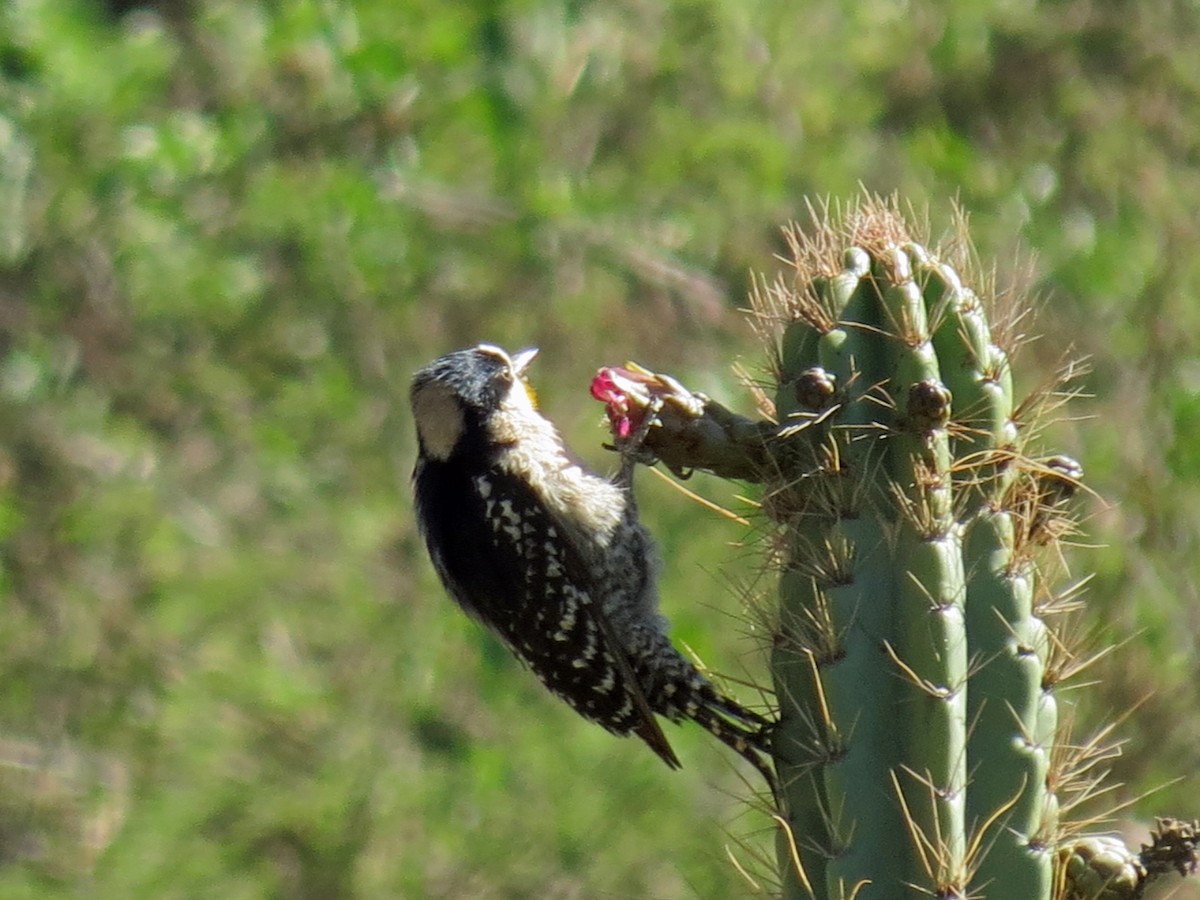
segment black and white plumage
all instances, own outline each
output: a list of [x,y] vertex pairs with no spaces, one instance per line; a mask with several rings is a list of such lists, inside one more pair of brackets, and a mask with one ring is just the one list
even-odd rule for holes
[[671,767],[680,766],[654,715],[697,721],[771,777],[765,760],[767,720],[721,695],[671,643],[658,607],[653,541],[638,520],[631,488],[632,461],[615,482],[592,472],[568,450],[553,425],[537,411],[524,377],[536,350],[510,355],[496,346],[481,344],[439,358],[415,374],[410,397],[418,432],[419,454],[413,477],[417,515],[432,561],[451,597],[469,614],[493,630],[551,691],[587,718],[620,735],[637,734]]

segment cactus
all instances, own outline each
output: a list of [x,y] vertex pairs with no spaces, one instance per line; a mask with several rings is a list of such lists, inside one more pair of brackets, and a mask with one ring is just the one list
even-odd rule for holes
[[[1164,829],[1174,841],[1169,864],[1144,865],[1116,839],[1078,837],[1060,815],[1070,772],[1088,769],[1064,750],[1055,692],[1063,640],[1048,613],[1056,605],[1041,580],[1071,519],[1067,507],[1082,474],[1074,460],[1037,453],[1037,417],[1055,391],[1015,403],[1010,353],[988,319],[989,304],[964,282],[967,254],[934,252],[914,240],[896,205],[873,198],[844,214],[821,218],[813,235],[786,230],[792,253],[790,278],[758,282],[752,296],[753,324],[769,348],[774,395],[766,421],[747,420],[670,379],[639,368],[601,370],[616,443],[635,430],[645,438],[639,452],[679,473],[695,467],[763,484],[763,509],[780,527],[772,552],[781,570],[770,662],[780,714],[771,740],[778,781],[779,856],[784,897],[834,900],[906,897],[1135,898],[1160,871],[1195,869],[1192,830]],[[631,429],[650,415],[656,427]]]

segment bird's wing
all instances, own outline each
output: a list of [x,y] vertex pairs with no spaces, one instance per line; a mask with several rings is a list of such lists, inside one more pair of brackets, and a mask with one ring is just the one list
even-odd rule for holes
[[[466,611],[496,632],[552,692],[567,701],[578,713],[618,734],[635,733],[673,769],[680,765],[641,688],[629,658],[596,598],[589,593],[590,573],[583,555],[525,482],[504,472],[495,469],[468,479],[447,476],[447,483],[470,484],[471,497],[452,500],[464,514],[492,524],[490,539],[480,546],[452,528],[437,541],[445,555],[457,554],[456,560],[434,560],[449,591]],[[459,573],[457,581],[448,575],[451,571]]]

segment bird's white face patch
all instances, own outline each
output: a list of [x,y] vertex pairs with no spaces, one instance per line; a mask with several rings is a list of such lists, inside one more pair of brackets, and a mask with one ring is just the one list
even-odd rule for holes
[[448,459],[464,430],[464,414],[459,400],[448,386],[435,381],[424,385],[417,390],[412,399],[414,415],[422,443],[428,457],[440,461]]

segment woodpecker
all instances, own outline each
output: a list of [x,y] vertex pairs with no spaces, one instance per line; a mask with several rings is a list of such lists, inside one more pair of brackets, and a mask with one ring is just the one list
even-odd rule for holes
[[638,520],[632,489],[633,456],[627,454],[620,475],[610,480],[590,470],[565,444],[551,422],[539,413],[525,374],[538,351],[528,348],[512,355],[491,344],[480,344],[440,357],[415,373],[410,396],[419,444],[413,479],[416,513],[429,555],[449,595],[467,614],[492,630],[547,687],[584,717],[621,736],[636,734],[672,769],[681,765],[655,718],[696,721],[753,764],[774,788],[773,774],[766,759],[770,721],[720,693],[673,645],[658,607],[656,551],[649,533]]

